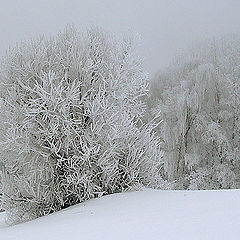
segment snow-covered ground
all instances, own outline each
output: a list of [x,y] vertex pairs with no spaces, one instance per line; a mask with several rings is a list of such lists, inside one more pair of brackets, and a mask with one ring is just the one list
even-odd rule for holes
[[139,192],[131,192],[111,195],[85,202],[51,215],[39,218],[33,221],[9,227],[4,222],[4,213],[0,213],[0,240],[75,240],[143,240],[206,240],[236,240],[240,238],[240,190],[212,191],[159,191],[147,189]]

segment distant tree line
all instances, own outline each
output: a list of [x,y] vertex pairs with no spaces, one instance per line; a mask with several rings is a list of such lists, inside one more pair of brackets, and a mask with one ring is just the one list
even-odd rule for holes
[[183,189],[220,189],[239,188],[240,146],[240,36],[230,36],[196,45],[181,56],[176,57],[172,64],[164,71],[159,73],[151,82],[151,95],[148,100],[149,102],[151,116],[155,116],[158,114],[162,122],[157,130],[162,139],[163,143],[165,167],[165,178],[176,183],[174,188]]

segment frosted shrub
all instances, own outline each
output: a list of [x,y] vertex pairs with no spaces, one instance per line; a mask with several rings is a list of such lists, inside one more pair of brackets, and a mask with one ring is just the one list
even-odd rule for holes
[[119,41],[115,40],[112,36],[97,29],[91,29],[82,35],[72,27],[68,27],[56,37],[47,39],[42,37],[34,41],[21,43],[7,53],[1,64],[1,94],[2,102],[1,109],[0,148],[1,152],[0,161],[3,166],[1,171],[2,185],[2,206],[6,211],[10,224],[35,218],[92,198],[108,194],[134,189],[143,186],[157,187],[161,185],[162,154],[160,148],[160,141],[153,133],[151,124],[143,125],[141,121],[145,107],[141,100],[143,96],[147,94],[147,79],[140,62],[134,55],[134,40],[129,37],[124,37]]

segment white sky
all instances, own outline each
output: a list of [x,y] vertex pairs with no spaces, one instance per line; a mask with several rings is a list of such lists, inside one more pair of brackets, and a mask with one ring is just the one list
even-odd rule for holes
[[132,31],[138,33],[142,36],[143,44],[140,50],[140,54],[145,60],[146,69],[152,74],[168,64],[175,54],[183,49],[194,41],[220,35],[231,33],[240,33],[240,0],[5,0],[0,0],[0,55],[3,55],[8,46],[13,44],[18,41],[31,38],[40,34],[54,34],[65,27],[69,23],[81,28],[97,24],[107,30],[115,32]]

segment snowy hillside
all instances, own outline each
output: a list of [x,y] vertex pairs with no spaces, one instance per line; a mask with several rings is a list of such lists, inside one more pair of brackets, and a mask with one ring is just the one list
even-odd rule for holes
[[4,213],[0,213],[0,239],[3,240],[56,240],[73,240],[77,239],[88,240],[138,240],[142,239],[151,240],[160,239],[165,240],[174,240],[179,239],[188,240],[226,240],[234,240],[239,238],[240,234],[240,190],[212,191],[159,191],[147,189],[145,191],[116,194],[88,201],[54,214],[37,219],[33,221],[9,227],[4,222]]

